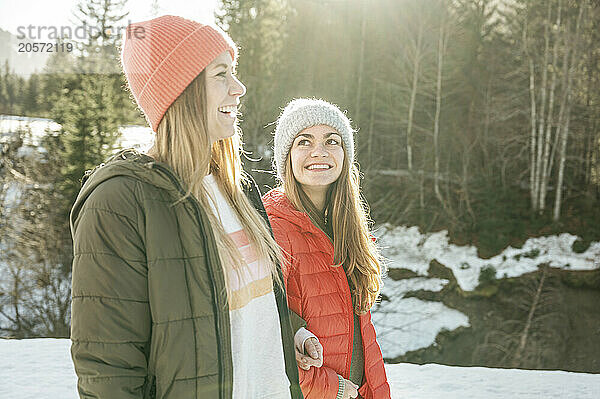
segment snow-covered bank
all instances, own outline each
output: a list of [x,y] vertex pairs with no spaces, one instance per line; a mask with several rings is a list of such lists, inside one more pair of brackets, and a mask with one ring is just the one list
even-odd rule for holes
[[433,344],[438,333],[444,329],[451,331],[461,326],[470,326],[467,316],[438,302],[431,302],[413,298],[403,298],[407,292],[421,290],[438,292],[447,284],[447,280],[428,277],[427,272],[431,261],[435,260],[451,269],[461,288],[466,291],[471,291],[477,286],[480,270],[488,265],[495,268],[497,278],[514,277],[537,270],[538,265],[548,263],[553,267],[575,270],[590,270],[600,268],[600,242],[593,242],[584,253],[576,253],[571,248],[577,237],[567,233],[554,236],[531,238],[519,249],[508,247],[501,254],[489,259],[479,258],[475,247],[451,245],[446,231],[422,234],[417,227],[381,225],[375,232],[384,255],[389,261],[389,269],[400,268],[411,270],[420,276],[397,281],[386,278],[381,292],[387,299],[374,306],[372,315],[384,357],[393,358],[403,355],[407,352],[428,347]]
[[450,245],[447,230],[423,235],[416,226],[403,226],[395,227],[384,225],[377,230],[378,241],[384,248],[384,255],[391,261],[390,268],[404,268],[426,277],[430,262],[434,259],[452,270],[461,288],[466,291],[472,291],[478,284],[479,273],[484,266],[493,266],[496,270],[496,277],[515,277],[537,270],[538,265],[547,263],[552,267],[563,268],[571,270],[591,270],[600,268],[600,242],[593,242],[584,253],[576,253],[571,248],[577,237],[568,233],[558,235],[532,238],[528,239],[520,249],[508,247],[501,253],[489,259],[478,258],[477,247]]
[[[539,371],[481,368],[450,367],[432,364],[422,366],[409,364],[387,364],[386,368],[392,391],[392,398],[430,399],[435,398],[454,399],[452,398],[521,399],[555,398],[560,399],[590,399],[600,397],[600,375],[554,371]],[[70,340],[64,339],[0,340],[0,358],[2,362],[0,369],[0,398],[13,399],[77,399],[76,378],[69,354]]]

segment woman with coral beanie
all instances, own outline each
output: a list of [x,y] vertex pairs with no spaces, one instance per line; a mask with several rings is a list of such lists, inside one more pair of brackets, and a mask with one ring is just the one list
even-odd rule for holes
[[74,245],[71,351],[81,397],[110,399],[141,398],[180,399],[225,398],[302,398],[295,359],[292,329],[278,265],[279,248],[273,240],[256,185],[241,169],[241,146],[236,117],[239,100],[246,90],[233,72],[237,56],[235,43],[221,30],[176,16],[164,16],[129,26],[123,40],[121,63],[131,92],[157,138],[148,155],[125,150],[87,175],[70,216]]

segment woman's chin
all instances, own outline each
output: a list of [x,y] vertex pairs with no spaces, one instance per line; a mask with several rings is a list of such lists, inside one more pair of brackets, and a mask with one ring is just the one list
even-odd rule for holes
[[216,134],[211,134],[212,141],[214,142],[232,137],[235,133],[235,129],[236,128],[232,127],[229,129],[222,129]]
[[331,179],[312,179],[308,180],[304,180],[301,184],[303,187],[312,190],[321,190],[326,189],[332,184],[336,181],[335,180],[331,181]]

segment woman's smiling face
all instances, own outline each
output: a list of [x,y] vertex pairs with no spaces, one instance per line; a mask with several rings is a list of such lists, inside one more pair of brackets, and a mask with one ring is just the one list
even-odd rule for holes
[[217,56],[206,68],[205,75],[207,125],[208,133],[211,140],[213,142],[233,136],[235,130],[239,98],[245,94],[246,90],[245,86],[239,81],[233,73],[232,60],[230,53],[226,51]]
[[338,179],[341,173],[344,159],[345,156],[341,137],[335,129],[326,125],[317,125],[305,129],[298,134],[294,140],[290,152],[293,175],[298,182],[306,192],[317,190],[320,191],[327,188]]

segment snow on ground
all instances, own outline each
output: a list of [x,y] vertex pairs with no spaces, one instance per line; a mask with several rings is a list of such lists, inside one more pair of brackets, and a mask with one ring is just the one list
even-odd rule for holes
[[395,298],[392,302],[384,301],[380,304],[376,305],[372,311],[372,319],[377,332],[377,338],[385,358],[393,358],[405,354],[406,352],[428,347],[434,343],[436,337],[441,330],[453,330],[461,326],[469,327],[468,317],[457,310],[451,309],[439,302],[425,301],[415,298]]
[[391,358],[403,355],[409,351],[425,348],[435,343],[435,338],[441,330],[453,330],[461,326],[469,327],[469,321],[467,316],[438,302],[425,301],[414,298],[403,298],[407,292],[420,290],[440,291],[449,281],[440,279],[426,277],[430,262],[434,259],[452,270],[461,288],[466,291],[471,291],[477,286],[480,270],[486,266],[493,266],[496,270],[496,277],[514,277],[537,270],[539,264],[548,263],[553,267],[560,267],[572,270],[592,270],[600,267],[600,242],[592,243],[585,253],[573,253],[572,246],[577,237],[567,233],[554,236],[531,238],[519,249],[508,247],[501,254],[489,259],[479,258],[475,247],[450,244],[446,230],[422,235],[417,227],[381,225],[375,232],[383,254],[389,261],[388,268],[402,268],[414,271],[419,277],[396,281],[385,278],[382,293],[389,301],[384,300],[373,308],[372,315],[384,357]]
[[403,295],[409,292],[414,291],[421,290],[435,292],[441,291],[448,282],[448,280],[436,278],[417,277],[411,278],[399,280],[386,279],[383,287],[380,292],[384,295],[397,295],[401,294]]
[[[421,365],[405,364],[386,364],[386,369],[392,392],[392,398],[430,399],[434,398],[455,399],[463,398],[510,399],[591,399],[600,397],[600,375],[554,371],[538,371],[473,367],[453,367],[434,364]],[[0,398],[13,399],[78,399],[76,388],[76,377],[69,353],[70,339],[56,339],[4,340],[0,339],[0,358],[2,362],[0,369]]]
[[384,299],[372,308],[372,319],[378,332],[377,337],[379,343],[386,358],[394,358],[407,352],[430,346],[441,329],[453,330],[461,326],[469,326],[467,316],[438,302],[425,301],[415,298],[403,298],[405,293],[418,290],[439,291],[447,284],[449,280],[433,278],[417,277],[395,281],[387,278],[381,291],[384,298],[390,298],[391,300]]
[[145,152],[150,149],[154,142],[154,137],[155,135],[149,127],[132,125],[118,127],[121,135],[118,139],[116,145],[118,149],[134,148],[141,152]]
[[0,144],[3,140],[3,135],[13,134],[19,130],[30,131],[31,133],[30,141],[25,142],[26,145],[37,146],[40,144],[41,140],[47,133],[47,131],[56,132],[60,130],[61,125],[50,119],[42,118],[34,118],[21,116],[5,115],[0,115]]
[[600,397],[600,375],[594,374],[575,373],[560,371],[541,371],[510,369],[498,369],[478,367],[454,367],[435,364],[418,365],[410,364],[387,364],[386,369],[392,392],[392,398],[428,398],[461,399],[465,398],[508,399],[549,399],[553,398],[567,399],[576,398],[581,399],[596,398]]

